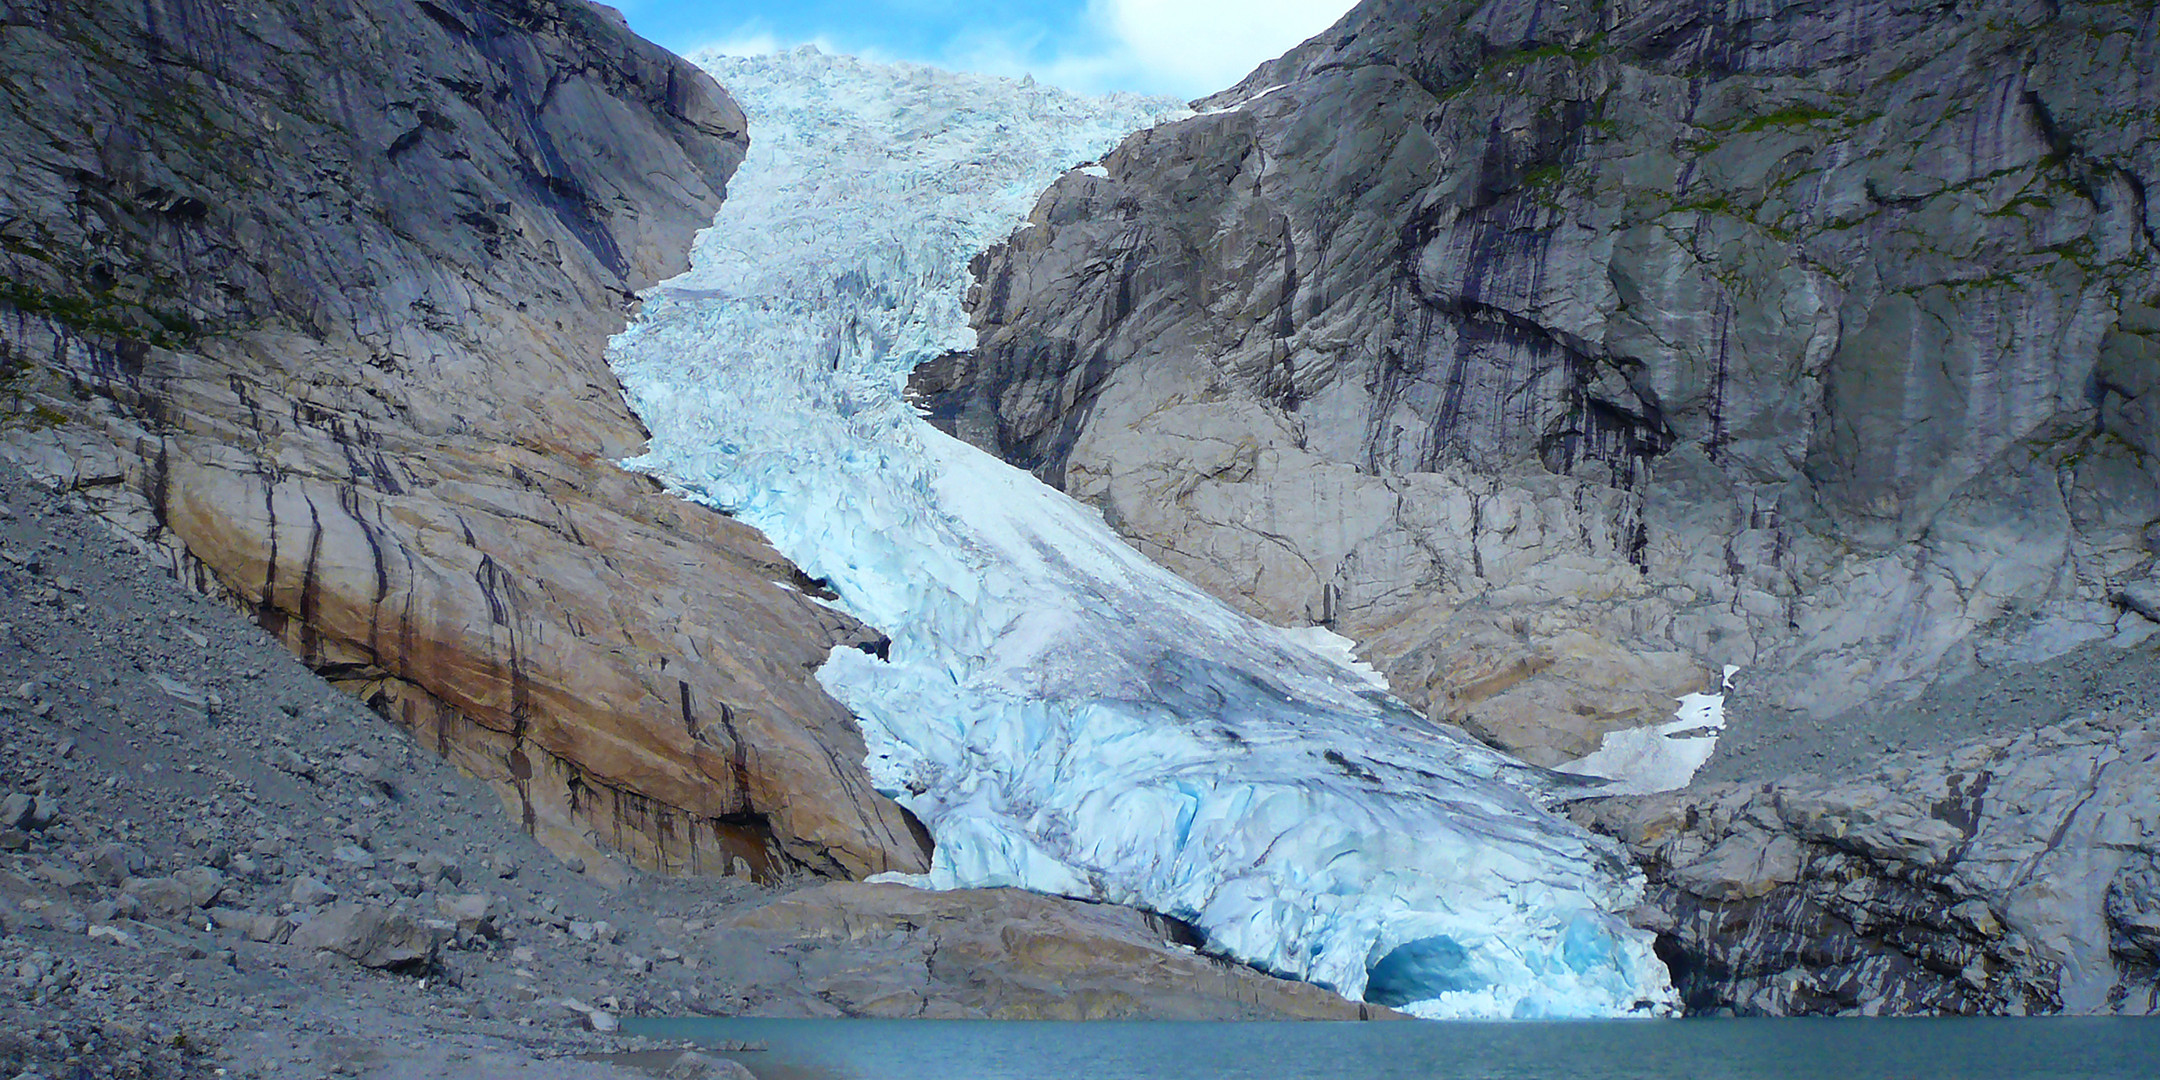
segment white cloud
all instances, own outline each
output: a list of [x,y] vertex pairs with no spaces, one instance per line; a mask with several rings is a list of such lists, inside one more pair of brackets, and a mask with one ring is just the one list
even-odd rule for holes
[[[685,51],[746,55],[773,53],[803,44],[883,62],[905,57],[951,69],[1014,77],[1026,74],[1048,83],[1087,93],[1121,90],[1194,98],[1228,88],[1257,66],[1327,28],[1352,6],[1353,0],[1087,0],[1077,24],[1063,32],[980,23],[964,26],[929,56],[895,54],[867,41],[779,35],[766,20],[750,20],[726,35]],[[887,0],[887,4],[939,5],[944,0]],[[849,39],[877,36],[868,26],[858,26]]]
[[875,62],[888,63],[894,59],[878,49],[840,42],[822,34],[809,38],[784,38],[754,25],[746,25],[723,37],[706,41],[684,51],[683,55],[690,56],[710,53],[728,56],[754,56],[774,54],[809,45],[828,53],[854,56]]
[[1133,67],[1169,92],[1198,96],[1228,88],[1261,63],[1278,56],[1331,25],[1354,5],[1348,0],[1091,0],[1090,13],[1129,56]]
[[1228,88],[1261,63],[1279,55],[1326,28],[1353,6],[1352,0],[1088,0],[1076,32],[1062,35],[1040,32],[1016,36],[997,27],[972,27],[953,38],[932,61],[942,67],[1004,76],[1032,75],[1040,80],[1082,92],[1126,90],[1193,98]]
[[691,51],[696,52],[708,52],[731,56],[755,56],[779,52],[785,47],[774,34],[767,32],[739,32],[729,37],[709,42]]

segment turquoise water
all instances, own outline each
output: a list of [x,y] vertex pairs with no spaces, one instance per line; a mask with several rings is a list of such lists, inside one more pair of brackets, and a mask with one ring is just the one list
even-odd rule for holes
[[2056,1080],[2155,1080],[2160,1077],[2160,1020],[2082,1018],[1992,1019],[1728,1020],[1533,1023],[1218,1023],[809,1020],[624,1020],[627,1031],[660,1038],[765,1043],[766,1051],[730,1054],[762,1080],[1432,1080]]

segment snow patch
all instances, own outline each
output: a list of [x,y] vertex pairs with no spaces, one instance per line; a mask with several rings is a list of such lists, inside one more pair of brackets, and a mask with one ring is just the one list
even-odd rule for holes
[[1274,84],[1258,92],[1230,104],[1202,111],[1201,115],[1218,115],[1237,111],[1245,108],[1287,87],[1290,84]]
[[[1559,766],[1560,771],[1608,779],[1614,782],[1599,789],[1599,795],[1642,795],[1685,788],[1714,752],[1718,737],[1725,729],[1724,692],[1720,694],[1692,693],[1679,698],[1674,720],[1658,725],[1607,732],[1594,753]],[[1720,690],[1729,691],[1739,667],[1727,664],[1723,672]]]
[[1343,669],[1360,677],[1365,690],[1386,694],[1390,691],[1385,676],[1370,664],[1355,656],[1356,642],[1324,627],[1316,626],[1284,629],[1280,631],[1286,638],[1310,650]]

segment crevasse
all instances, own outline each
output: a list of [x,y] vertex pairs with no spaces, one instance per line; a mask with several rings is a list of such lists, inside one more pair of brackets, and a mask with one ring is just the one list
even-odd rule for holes
[[1313,632],[1276,629],[1235,613],[1130,550],[1089,509],[923,422],[901,398],[906,375],[919,361],[975,344],[962,308],[971,256],[1020,227],[1040,191],[1066,169],[1096,159],[1132,130],[1187,115],[1176,103],[1127,97],[1086,99],[1036,85],[799,51],[778,57],[699,59],[750,113],[754,142],[713,228],[699,237],[690,271],[652,291],[640,320],[615,341],[610,359],[653,438],[648,454],[627,464],[757,526],[809,573],[830,581],[847,610],[892,638],[888,659],[836,649],[819,676],[861,720],[874,782],[920,817],[937,841],[925,888],[1009,885],[1150,909],[1191,922],[1214,952],[1428,1017],[1582,1016],[1670,1011],[1674,995],[1647,937],[1617,917],[1640,899],[1641,879],[1613,848],[1544,809],[1545,775],[1415,717]]

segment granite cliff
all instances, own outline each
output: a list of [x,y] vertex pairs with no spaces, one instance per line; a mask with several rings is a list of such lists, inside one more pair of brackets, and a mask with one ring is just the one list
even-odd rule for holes
[[2160,18],[2146,5],[1819,0],[1764,5],[1374,0],[1181,121],[1144,132],[1044,193],[1028,226],[979,259],[971,308],[982,343],[918,369],[911,390],[939,423],[1093,503],[1135,545],[1220,596],[1281,624],[1322,623],[1354,639],[1404,700],[1543,765],[1581,758],[1609,732],[1668,718],[1675,695],[1712,688],[1723,665],[1742,667],[1722,785],[1584,810],[1585,819],[1628,840],[1651,873],[1656,901],[1642,913],[1695,1008],[1761,1012],[2152,1010],[2153,827],[2132,789],[2151,777],[2152,680],[2111,701],[2007,695],[1916,713],[1929,694],[2054,660],[2151,668],[2160,496],[2160,267],[2154,259]]
[[1222,596],[1275,621],[1327,623],[1356,640],[1404,698],[1546,765],[1582,756],[1609,730],[1659,718],[1731,663],[1772,707],[1815,720],[1996,662],[2039,659],[2152,626],[2152,524],[2160,515],[2154,415],[2155,268],[2154,14],[2141,6],[2026,3],[1555,4],[1366,2],[1332,29],[1200,106],[1204,115],[1147,132],[1047,192],[1028,227],[982,259],[973,310],[983,345],[922,369],[914,390],[953,429],[1094,503],[1140,547]]
[[749,528],[678,501],[612,465],[645,441],[601,355],[637,289],[679,269],[693,231],[708,224],[747,142],[741,111],[706,75],[631,34],[611,10],[573,0],[345,0],[321,5],[6,1],[0,12],[0,359],[7,369],[0,451],[55,487],[76,489],[185,579],[240,604],[310,664],[493,785],[531,831],[596,872],[622,873],[603,851],[666,870],[851,875],[922,868],[927,840],[862,778],[860,734],[809,674],[832,646],[876,637],[805,594],[818,592]]

